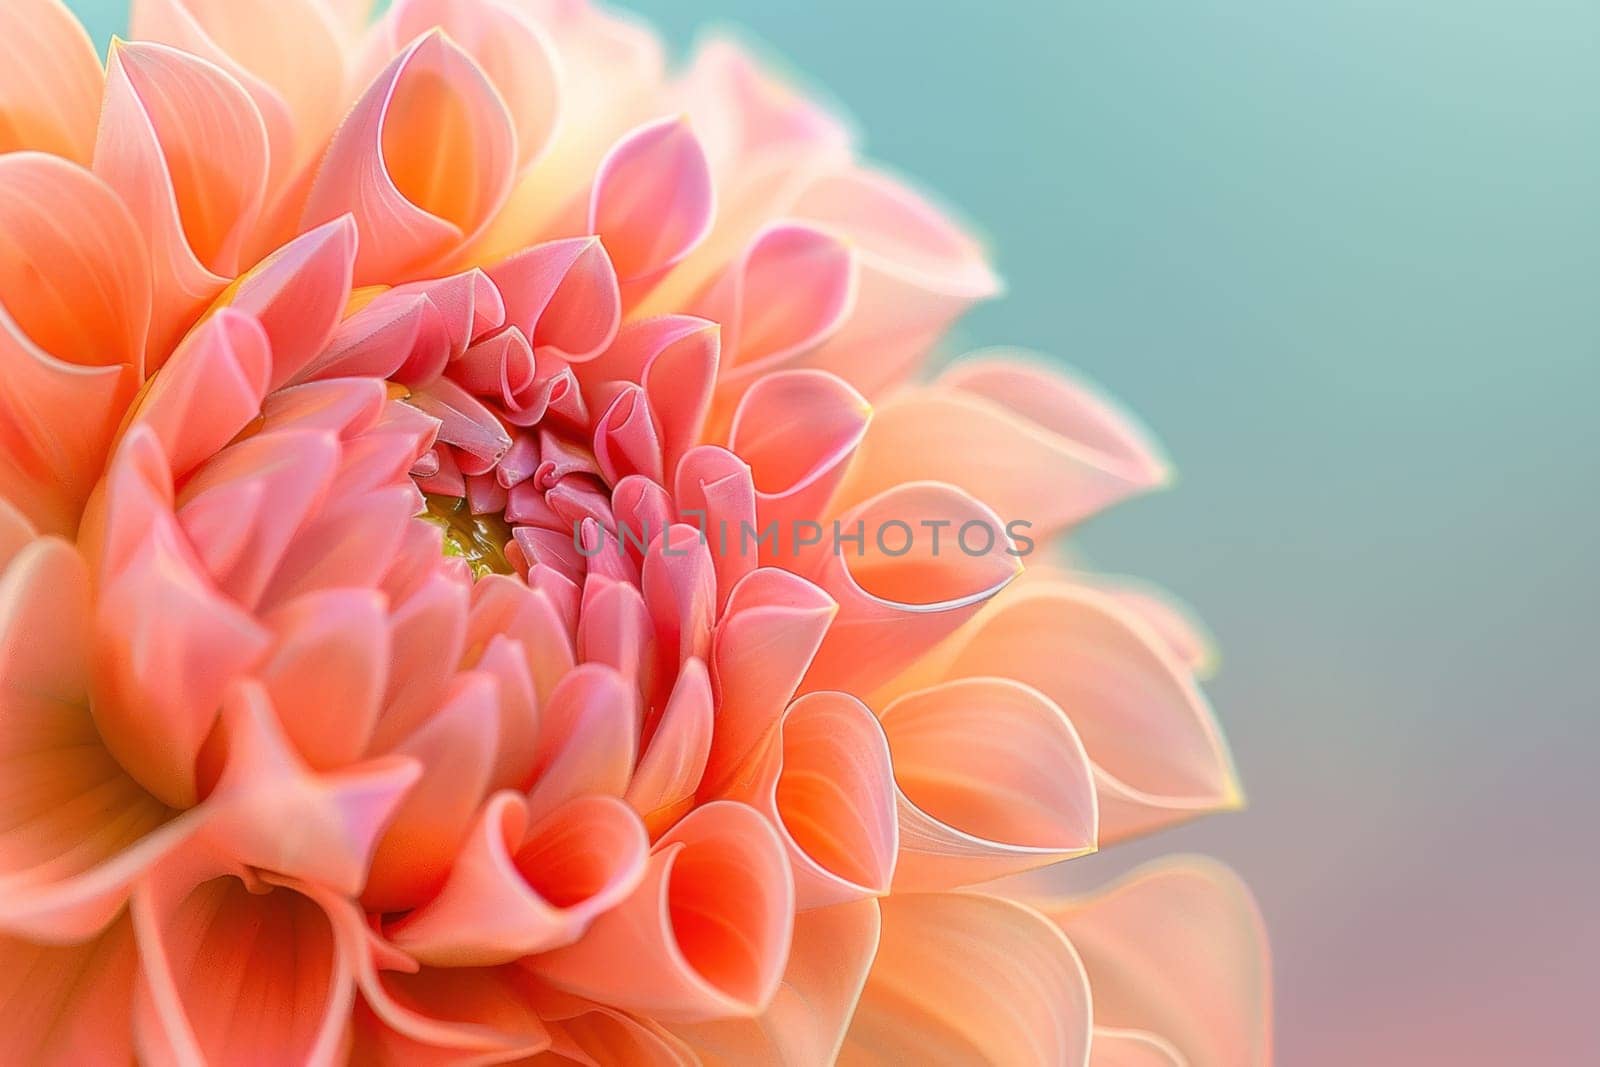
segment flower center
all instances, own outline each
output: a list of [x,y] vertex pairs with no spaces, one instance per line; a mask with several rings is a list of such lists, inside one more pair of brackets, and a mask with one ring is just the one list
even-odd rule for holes
[[426,493],[426,510],[418,517],[444,529],[443,551],[445,556],[464,558],[476,579],[491,573],[510,575],[516,571],[505,555],[505,547],[512,538],[511,528],[500,514],[474,515],[464,498]]

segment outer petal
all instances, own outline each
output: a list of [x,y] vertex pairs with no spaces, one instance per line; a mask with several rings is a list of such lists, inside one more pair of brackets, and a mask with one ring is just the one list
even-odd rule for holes
[[[1010,520],[1026,520],[1033,534],[1044,539],[1129,496],[1159,485],[1166,477],[1166,467],[1153,451],[1113,410],[1077,384],[1017,364],[1017,389],[1048,423],[1040,423],[994,399],[956,387],[962,379],[959,371],[942,384],[898,393],[877,408],[839,501],[843,507],[904,482],[930,478],[959,486]],[[965,372],[981,381],[982,366]]]
[[602,160],[591,194],[587,229],[601,237],[621,279],[625,283],[658,274],[687,255],[709,230],[714,216],[714,192],[705,152],[684,118],[670,118],[644,125],[622,138]]
[[947,888],[984,881],[1085,854],[1096,849],[1097,813],[1092,770],[1081,743],[1061,709],[1036,690],[1002,679],[978,677],[908,694],[885,709],[882,719],[900,792],[901,860],[896,876],[896,889]]
[[783,975],[793,927],[793,887],[783,847],[768,822],[751,808],[731,802],[716,802],[695,809],[658,842],[643,882],[627,901],[598,919],[582,942],[529,960],[528,967],[560,988],[657,1019],[689,1021],[757,1013],[769,1006]]
[[543,151],[555,133],[560,119],[562,88],[558,62],[542,28],[516,4],[492,0],[403,0],[393,5],[379,34],[390,54],[435,27],[441,28],[476,62],[501,95],[515,128],[519,168],[527,168]]
[[24,152],[0,156],[0,378],[0,491],[42,531],[74,534],[86,498],[101,473],[114,432],[143,374],[144,335],[149,321],[150,279],[140,234],[118,198],[90,173],[59,158]]
[[835,520],[832,539],[821,529],[816,530],[817,544],[796,565],[840,604],[840,610],[804,681],[804,688],[866,692],[890,678],[966,621],[1020,573],[1021,563],[1000,517],[958,489],[937,482],[903,484],[867,501]]
[[1189,858],[1161,861],[1138,870],[1098,896],[1041,905],[1043,909],[1067,934],[1081,953],[1095,992],[1096,1025],[1147,1031],[1170,1043],[1192,1067],[1249,1067],[1271,1063],[1270,971],[1265,931],[1249,891],[1232,872],[1210,860]]
[[766,1063],[779,1067],[803,1067],[835,1061],[877,950],[880,931],[879,907],[875,900],[860,900],[802,913],[796,917],[794,944],[783,980],[770,1008],[755,1019],[677,1025],[673,1030],[688,1041],[708,1067]]
[[1232,764],[1209,706],[1186,668],[1175,660],[1158,634],[1111,596],[1092,588],[1056,581],[1029,583],[1007,594],[895,685],[924,685],[935,679],[986,676],[1012,678],[1041,691],[1068,713],[1095,767],[1100,806],[1100,837],[1103,844],[1211,811],[1239,806],[1242,798]]
[[72,547],[51,537],[23,547],[0,581],[0,767],[0,928],[42,940],[83,939],[109,923],[127,897],[131,881],[194,830],[196,818],[172,821],[174,813],[130,778],[101,742],[88,708],[90,589],[86,568]]
[[0,154],[31,149],[62,156],[82,164],[89,163],[98,119],[103,75],[94,44],[68,8],[57,0],[11,0],[0,8]]
[[898,894],[882,902],[882,932],[879,949],[838,1062],[845,1066],[914,1063],[931,1065],[980,1063],[1082,1067],[1088,1062],[1090,1039],[1090,993],[1086,975],[1073,948],[1040,914],[1015,903],[982,896]]
[[267,136],[259,114],[246,92],[220,68],[178,51],[151,43],[113,47],[109,65],[105,108],[95,152],[95,171],[125,200],[139,223],[149,249],[156,290],[151,334],[152,362],[157,365],[238,269],[241,246],[262,208],[269,168]]
[[365,93],[330,144],[307,200],[302,225],[314,225],[352,212],[361,235],[355,275],[357,285],[384,283],[416,276],[445,263],[493,217],[508,193],[515,165],[515,134],[498,93],[471,59],[439,31],[418,40],[393,61]]
[[594,918],[628,897],[644,874],[648,842],[638,817],[615,797],[589,796],[573,800],[530,827],[525,802],[514,793],[499,793],[488,802],[440,893],[386,931],[394,943],[424,964],[453,967],[494,965],[570,943],[580,938]]
[[750,465],[756,489],[757,518],[763,527],[776,521],[782,529],[802,520],[816,520],[823,514],[865,434],[873,414],[870,405],[843,380],[828,372],[802,369],[763,374],[741,398],[729,432],[729,448]]
[[1187,1067],[1187,1062],[1176,1048],[1164,1039],[1148,1032],[1096,1026],[1093,1033],[1090,1061],[1090,1067]]
[[7,1063],[37,1065],[41,1067],[125,1067],[132,1059],[131,1004],[138,963],[131,924],[122,920],[91,941],[67,947],[46,946],[23,940],[0,936],[0,1010],[8,1022],[0,1031],[0,1057]]
[[196,849],[176,862],[165,863],[142,884],[131,909],[143,967],[135,1004],[135,1038],[141,1061],[190,1064],[298,1063],[313,1067],[338,1063],[342,1038],[353,1001],[355,965],[321,903],[291,882],[229,868],[208,851]]
[[800,218],[812,220],[855,244],[861,272],[855,313],[823,347],[807,357],[807,364],[835,371],[870,399],[907,377],[931,345],[972,303],[998,293],[1000,284],[987,265],[982,248],[918,194],[882,174],[857,168],[821,178],[804,192],[792,211]]

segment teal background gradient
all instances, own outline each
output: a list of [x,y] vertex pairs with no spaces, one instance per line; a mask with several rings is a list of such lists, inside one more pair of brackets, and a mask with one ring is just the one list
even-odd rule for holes
[[[1203,612],[1225,653],[1211,688],[1253,802],[1246,813],[1212,819],[1092,861],[1095,874],[1167,849],[1214,852],[1242,870],[1258,893],[1274,939],[1280,1062],[1288,1066],[1600,1064],[1600,860],[1596,846],[1597,659],[1600,336],[1600,5],[1588,0],[642,0],[634,5],[682,45],[705,23],[738,23],[856,116],[870,153],[957,204],[988,235],[1010,295],[966,320],[963,341],[1026,344],[1070,361],[1156,428],[1183,475],[1176,488],[1093,522],[1083,540],[1100,566],[1157,578]],[[76,3],[102,44],[125,19],[121,2]]]

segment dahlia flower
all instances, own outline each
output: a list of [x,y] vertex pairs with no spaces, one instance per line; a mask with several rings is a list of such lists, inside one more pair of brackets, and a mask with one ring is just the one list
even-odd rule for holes
[[859,159],[848,130],[725,40],[710,40],[676,73],[644,27],[576,0],[400,0],[374,21],[361,0],[134,0],[131,38],[102,62],[59,0],[5,0],[0,17],[0,1061],[10,1064],[729,1063],[1260,1064],[1268,1058],[1264,944],[1249,896],[1227,871],[1196,860],[1146,867],[1097,896],[1036,895],[1024,874],[1239,801],[1232,765],[1198,686],[1207,646],[1187,617],[1141,586],[1077,571],[1050,549],[1084,517],[1163,482],[1167,467],[1143,433],[1091,389],[1016,352],[985,352],[927,378],[929,352],[954,318],[998,288],[979,244],[919,194]]

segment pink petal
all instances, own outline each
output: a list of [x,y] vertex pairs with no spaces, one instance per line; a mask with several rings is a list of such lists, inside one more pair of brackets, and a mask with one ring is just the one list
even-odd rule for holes
[[637,128],[617,143],[602,161],[591,193],[587,230],[601,237],[621,279],[624,283],[658,274],[687,255],[709,231],[714,214],[714,194],[707,160],[696,136],[682,118],[668,118]]
[[242,246],[262,210],[269,167],[267,135],[259,113],[244,89],[221,69],[185,53],[159,45],[135,44],[113,47],[108,66],[105,108],[94,155],[94,170],[128,205],[147,239],[156,291],[150,341],[157,365],[238,270]]
[[713,547],[712,561],[716,573],[717,605],[720,612],[732,590],[755,568],[763,555],[777,555],[766,548],[769,539],[762,537],[766,527],[758,527],[755,492],[751,470],[742,458],[716,445],[702,445],[689,450],[678,465],[675,478],[676,499],[682,520],[702,530],[706,542]]
[[292,751],[264,687],[249,682],[230,693],[221,724],[220,742],[227,754],[221,777],[208,802],[219,810],[207,831],[225,841],[228,854],[234,860],[353,895],[361,891],[377,840],[399,803],[423,771],[415,760],[395,757],[345,767],[335,772],[316,774]]
[[56,947],[0,936],[0,1011],[4,1011],[8,1023],[0,1032],[0,1058],[9,1063],[56,1067],[123,1067],[132,1061],[131,1016],[132,992],[139,965],[131,924],[123,920],[86,943]]
[[773,567],[753,571],[734,588],[714,632],[711,663],[714,689],[719,695],[718,722],[704,784],[712,790],[721,787],[741,768],[779,718],[812,661],[838,608],[820,588],[791,573]]
[[268,337],[255,319],[231,309],[223,309],[196,329],[182,344],[145,391],[134,418],[151,428],[170,462],[174,476],[182,478],[229,443],[260,413],[272,363]]
[[131,882],[198,827],[197,817],[173,821],[173,812],[134,781],[101,742],[89,709],[90,582],[86,567],[73,549],[53,537],[23,547],[0,578],[0,727],[0,848],[0,929],[49,941],[87,938],[109,923],[126,900]]
[[1196,858],[1165,861],[1143,867],[1102,893],[1083,899],[1045,904],[1044,911],[1066,932],[1080,952],[1094,989],[1096,1025],[1149,1032],[1173,1046],[1193,1067],[1261,1067],[1271,1062],[1271,982],[1265,930],[1249,891],[1231,871],[1211,861]]
[[[783,975],[793,928],[793,888],[783,847],[768,822],[748,806],[717,801],[695,809],[657,843],[644,879],[627,901],[598,918],[580,943],[532,958],[527,966],[555,986],[620,1008],[667,1021],[691,1021],[761,1012],[770,1004]],[[629,967],[617,967],[618,959],[629,959]]]
[[355,225],[349,217],[341,217],[306,232],[264,259],[234,284],[231,305],[257,318],[271,341],[274,368],[269,383],[273,390],[294,379],[330,341],[345,309],[350,292],[357,237]]
[[433,32],[412,44],[389,65],[362,97],[330,143],[304,209],[302,227],[353,214],[361,239],[355,270],[357,286],[417,276],[448,261],[492,218],[508,194],[515,165],[515,135],[500,97],[479,67],[441,32]]
[[90,159],[99,113],[103,75],[96,48],[69,8],[57,0],[10,0],[0,10],[0,118],[0,154],[35,149],[87,165]]
[[562,90],[557,58],[539,25],[518,7],[493,0],[403,0],[393,5],[380,29],[391,52],[437,27],[442,29],[472,58],[499,93],[510,116],[515,132],[519,170],[528,167],[544,150],[555,133],[560,114]]
[[543,243],[505,259],[488,271],[504,297],[507,323],[518,328],[539,349],[550,348],[564,359],[577,364],[593,358],[605,350],[616,336],[622,312],[616,273],[599,240],[590,236]]
[[362,901],[369,911],[397,911],[416,906],[439,890],[470,828],[494,767],[498,715],[494,682],[488,675],[466,671],[457,677],[437,713],[394,750],[417,761],[425,768],[422,776],[409,791],[391,820],[374,856]]
[[893,775],[900,792],[901,861],[896,877],[896,889],[927,890],[974,884],[1093,852],[1097,843],[1097,811],[1092,770],[1080,741],[1062,710],[1037,691],[1000,678],[974,678],[908,694],[886,707],[881,717],[893,759]]
[[674,1031],[689,1042],[708,1064],[779,1064],[792,1067],[835,1062],[878,947],[880,928],[879,907],[875,900],[858,901],[803,912],[796,916],[794,942],[781,984],[768,1010],[754,1018],[676,1025]]
[[503,792],[489,801],[439,894],[386,931],[393,943],[424,964],[450,967],[495,965],[568,944],[580,938],[594,919],[627,897],[643,877],[649,843],[637,816],[617,799],[593,795],[572,800],[531,826],[521,797]]
[[826,691],[801,697],[788,707],[766,747],[728,788],[725,795],[751,804],[768,817],[779,830],[787,848],[796,883],[796,906],[801,911],[887,893],[901,843],[896,814],[895,772],[883,730],[874,714],[854,696]]
[[[838,533],[816,531],[821,542],[803,555],[797,566],[840,604],[840,610],[803,683],[806,689],[836,688],[851,692],[870,692],[960,626],[1019,574],[1021,565],[1000,517],[953,486],[921,482],[900,485],[854,508],[833,523]],[[841,539],[860,534],[861,544]],[[963,539],[962,530],[977,531]]]
[[140,1061],[214,1064],[299,1063],[312,1067],[329,1067],[339,1061],[342,1037],[354,999],[354,964],[320,902],[287,880],[240,872],[207,852],[194,850],[180,861],[164,864],[141,885],[131,908],[142,967],[134,1007],[134,1037]]
[[655,836],[688,810],[704,773],[712,743],[714,710],[709,678],[702,660],[692,658],[683,665],[657,724],[629,784],[625,797]]
[[528,794],[529,817],[540,819],[572,798],[592,793],[620,797],[625,791],[635,763],[638,728],[637,698],[620,673],[602,664],[589,662],[576,668],[558,685],[543,713],[543,733],[534,783]]
[[879,172],[859,168],[844,170],[814,182],[797,201],[792,212],[853,243],[860,271],[853,314],[806,363],[838,373],[871,400],[907,377],[939,336],[974,302],[993,296],[1000,288],[980,246],[917,193]]
[[1025,1067],[1084,1067],[1088,1062],[1091,1029],[1090,988],[1083,967],[1066,938],[1038,913],[1013,902],[975,895],[898,894],[881,902],[882,930],[878,953],[844,1044],[839,1064],[990,1062]]
[[729,448],[750,465],[756,488],[758,517],[763,526],[774,521],[782,528],[821,517],[867,430],[874,413],[863,397],[837,376],[821,371],[799,369],[762,375],[741,398],[729,432]]
[[919,670],[944,678],[990,676],[1014,679],[1039,690],[1068,712],[1095,768],[1100,810],[1100,839],[1103,844],[1241,803],[1240,788],[1213,713],[1188,670],[1173,658],[1161,638],[1114,598],[1088,587],[1061,582],[1028,583],[1002,598]]
[[659,483],[664,480],[662,441],[643,388],[630,384],[622,387],[596,424],[592,448],[605,480],[613,483],[626,476],[639,474]]
[[662,677],[674,678],[679,668],[690,658],[704,659],[709,655],[712,627],[716,614],[716,580],[710,549],[697,529],[681,523],[673,525],[656,538],[644,558],[641,585],[652,622],[658,656],[657,669]]

